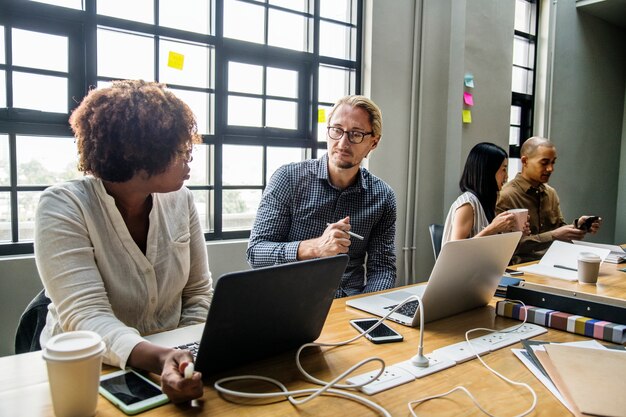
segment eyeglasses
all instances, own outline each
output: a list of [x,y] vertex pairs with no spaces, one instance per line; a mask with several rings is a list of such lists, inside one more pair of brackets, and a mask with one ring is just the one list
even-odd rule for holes
[[355,144],[359,144],[363,141],[366,136],[373,134],[373,131],[369,132],[351,131],[346,131],[343,129],[338,127],[334,127],[328,126],[327,129],[329,138],[335,140],[339,140],[346,134],[347,134],[349,142]]

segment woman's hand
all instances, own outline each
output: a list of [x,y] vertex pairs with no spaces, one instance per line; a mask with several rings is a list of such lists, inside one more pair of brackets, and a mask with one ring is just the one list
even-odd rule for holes
[[517,223],[515,214],[508,212],[502,212],[495,217],[487,228],[488,228],[491,233],[488,234],[493,234],[509,232],[516,230],[517,226]]
[[185,369],[189,364],[193,364],[193,357],[189,351],[172,349],[165,359],[161,376],[161,386],[163,391],[173,403],[179,403],[202,397],[203,393],[202,373],[194,371],[190,378],[185,378]]

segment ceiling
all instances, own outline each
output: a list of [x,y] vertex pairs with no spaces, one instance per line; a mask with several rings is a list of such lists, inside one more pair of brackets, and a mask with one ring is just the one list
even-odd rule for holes
[[577,9],[583,12],[590,14],[613,24],[626,30],[626,0],[577,0],[576,5]]

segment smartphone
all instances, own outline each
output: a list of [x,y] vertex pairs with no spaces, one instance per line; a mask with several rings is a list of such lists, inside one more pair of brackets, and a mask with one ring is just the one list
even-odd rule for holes
[[589,231],[590,231],[592,224],[599,219],[599,216],[591,216],[584,221],[582,225],[579,225],[579,228],[588,232]]
[[169,401],[168,397],[163,393],[158,385],[135,371],[128,369],[114,372],[101,376],[99,390],[100,394],[106,398],[126,414],[131,415],[139,413],[164,404]]
[[[383,322],[370,332],[364,335],[366,338],[374,343],[378,344],[382,343],[399,342],[403,340],[403,336],[387,325]],[[368,318],[366,319],[356,319],[350,320],[350,324],[360,332],[363,332],[371,328],[379,320],[375,318]]]

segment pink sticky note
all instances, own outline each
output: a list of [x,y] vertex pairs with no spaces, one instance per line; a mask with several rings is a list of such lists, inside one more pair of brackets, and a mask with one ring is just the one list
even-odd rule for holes
[[464,98],[464,103],[469,106],[473,106],[473,97],[471,93],[466,92],[465,91],[463,96]]

